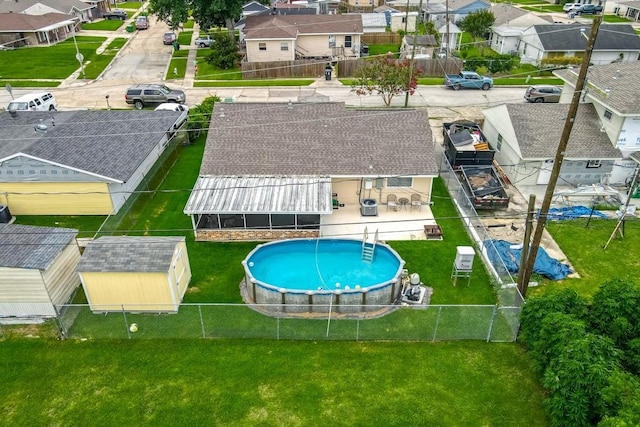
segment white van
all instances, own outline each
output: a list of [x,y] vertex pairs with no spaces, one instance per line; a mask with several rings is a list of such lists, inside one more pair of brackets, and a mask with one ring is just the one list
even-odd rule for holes
[[7,108],[8,111],[52,111],[57,109],[57,103],[54,95],[48,92],[41,93],[36,93],[24,95],[17,98],[10,102]]

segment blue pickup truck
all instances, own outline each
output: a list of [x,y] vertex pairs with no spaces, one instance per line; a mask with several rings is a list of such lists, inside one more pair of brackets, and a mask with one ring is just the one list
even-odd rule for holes
[[461,88],[475,88],[485,90],[489,90],[493,85],[493,79],[482,76],[474,72],[468,71],[462,71],[458,74],[446,74],[444,83],[445,87],[449,87],[454,90],[458,90]]

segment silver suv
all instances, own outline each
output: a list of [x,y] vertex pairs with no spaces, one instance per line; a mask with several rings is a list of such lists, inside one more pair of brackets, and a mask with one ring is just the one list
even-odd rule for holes
[[128,88],[126,92],[125,99],[127,104],[133,104],[136,109],[141,109],[148,104],[173,103],[178,103],[183,104],[186,100],[186,94],[181,90],[176,90],[160,84],[138,84]]

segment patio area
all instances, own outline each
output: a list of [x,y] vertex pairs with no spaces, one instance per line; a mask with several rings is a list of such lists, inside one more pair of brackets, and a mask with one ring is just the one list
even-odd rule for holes
[[377,216],[362,216],[360,204],[346,204],[333,211],[332,215],[322,215],[320,237],[356,238],[361,240],[366,226],[371,239],[378,230],[379,240],[426,240],[424,225],[437,225],[429,205],[422,205],[420,209],[406,205],[400,205],[394,210],[383,204],[377,204]]

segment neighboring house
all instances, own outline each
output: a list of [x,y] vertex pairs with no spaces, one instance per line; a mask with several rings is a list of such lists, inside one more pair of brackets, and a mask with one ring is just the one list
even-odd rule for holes
[[[581,57],[585,50],[590,26],[581,24],[555,24],[551,25],[534,25],[523,32],[518,50],[522,62],[538,66],[544,58],[571,57]],[[597,65],[615,62],[623,62],[638,61],[640,54],[640,39],[630,24],[601,24],[597,36],[591,58],[591,63]]]
[[449,47],[449,52],[459,50],[461,44],[463,31],[456,25],[452,21],[447,25],[446,23],[437,30],[440,35],[441,43],[441,50],[445,50]]
[[447,18],[453,22],[458,23],[471,13],[477,12],[483,10],[488,10],[491,6],[490,1],[476,0],[450,0],[446,1],[427,2],[426,10],[430,21],[435,21],[436,28],[445,24]]
[[280,15],[275,16],[247,16],[244,31],[244,41],[246,45],[246,62],[276,61],[292,61],[296,59],[313,58],[325,58],[329,59],[355,57],[360,57],[361,38],[363,31],[361,17],[356,15]]
[[52,45],[65,40],[73,35],[74,31],[74,27],[77,23],[75,20],[67,15],[56,13],[49,13],[42,15],[29,15],[18,13],[0,13],[0,44],[9,47],[19,47],[27,45]]
[[242,6],[242,18],[247,16],[262,13],[260,12],[270,11],[269,7],[258,2],[254,0],[249,2]]
[[[628,1],[618,2],[614,8],[613,12],[618,15],[637,22],[640,20],[640,1]],[[611,7],[606,7],[607,11]]]
[[[640,80],[636,79],[640,71],[640,62],[634,61],[595,66],[589,67],[588,78],[582,101],[593,105],[598,116],[602,134],[607,136],[612,146],[620,150],[625,159],[617,163],[610,179],[610,183],[625,183],[633,173],[635,162],[631,160],[632,155],[640,152],[640,105],[635,94],[640,93]],[[570,102],[577,83],[578,69],[562,69],[553,73],[565,82],[560,102]]]
[[412,33],[416,31],[418,12],[397,12],[395,13],[390,13],[390,28],[392,32],[404,31],[410,33]]
[[[382,33],[386,32],[387,24],[386,18],[384,14],[376,13],[363,13],[358,15],[362,17],[363,31],[365,33]],[[353,14],[345,14],[348,15],[355,15]]]
[[84,252],[77,268],[87,300],[93,312],[127,311],[144,312],[177,312],[191,278],[191,271],[184,237],[116,236],[104,236],[90,242]]
[[363,199],[372,198],[383,202],[390,193],[418,193],[423,195],[422,202],[428,204],[431,199],[432,180],[438,173],[427,114],[424,110],[358,110],[345,108],[344,103],[262,104],[244,103],[218,104],[214,108],[199,176],[184,210],[192,219],[196,240],[267,240],[296,237],[315,237],[322,235],[325,222],[329,215],[339,215],[341,210],[334,210],[333,200],[339,200],[342,205],[359,206]]
[[543,16],[537,15],[520,8],[504,3],[497,3],[489,9],[493,14],[495,18],[495,22],[491,29],[491,33],[490,40],[492,49],[501,54],[517,54],[520,37],[524,31],[534,25],[540,25],[553,24],[553,19],[549,16]]
[[18,0],[14,1],[0,1],[0,13],[14,13],[32,15],[43,15],[51,13],[63,14],[82,22],[90,21],[93,17],[92,9],[95,9],[95,5],[90,3],[85,2],[78,0]]
[[418,57],[425,58],[432,57],[434,48],[439,45],[434,35],[421,35],[417,36],[409,35],[405,35],[403,38],[400,50],[402,58],[411,58],[413,54]]
[[80,282],[75,270],[80,258],[80,251],[76,241],[77,229],[44,227],[10,224],[0,224],[0,317],[36,318],[57,316],[59,306],[68,303]]
[[7,111],[0,112],[0,204],[7,205],[13,215],[107,215],[116,213],[141,184],[146,186],[145,178],[186,119],[186,113],[170,111],[97,110],[55,112],[21,111],[14,114]]
[[366,8],[370,10],[375,7],[379,6],[380,2],[379,0],[343,0],[343,4],[345,3],[352,7],[353,8]]
[[[554,160],[569,108],[569,104],[505,104],[483,110],[484,117],[483,132],[496,153],[495,158],[512,183],[519,185],[546,185],[549,181]],[[578,110],[559,176],[559,182],[565,185],[583,185],[603,182],[611,173],[614,163],[623,158],[622,153],[611,145],[606,133],[600,131],[601,125],[596,109],[590,104],[582,104]]]

